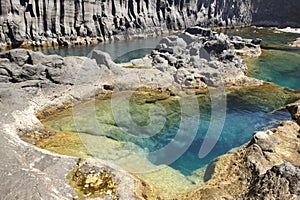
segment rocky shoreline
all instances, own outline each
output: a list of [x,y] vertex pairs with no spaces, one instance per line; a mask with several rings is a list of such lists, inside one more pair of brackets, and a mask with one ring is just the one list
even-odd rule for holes
[[[229,86],[256,86],[263,85],[262,81],[250,78],[245,75],[247,68],[242,59],[236,54],[247,56],[260,56],[259,44],[260,40],[248,40],[237,37],[230,38],[223,34],[217,34],[210,30],[197,27],[192,27],[182,33],[164,38],[150,56],[132,61],[132,66],[143,65],[148,68],[125,68],[114,63],[108,54],[95,50],[91,59],[83,57],[72,57],[48,56],[28,50],[17,49],[0,53],[0,81],[1,135],[0,139],[2,144],[1,153],[3,161],[0,165],[4,180],[0,186],[3,196],[7,198],[14,198],[18,197],[24,199],[42,198],[49,199],[75,199],[78,195],[65,177],[73,171],[77,176],[70,175],[73,181],[73,187],[85,187],[84,196],[100,186],[99,178],[109,185],[108,189],[101,191],[111,199],[155,199],[165,197],[158,192],[153,192],[148,184],[134,177],[118,167],[105,161],[97,161],[60,155],[40,149],[21,140],[19,136],[39,134],[43,126],[35,114],[49,108],[65,109],[68,102],[75,103],[113,92],[136,89],[143,87],[157,90],[174,92],[202,90],[208,87]],[[196,190],[178,199],[237,198],[256,199],[266,194],[267,190],[273,189],[269,196],[270,200],[273,196],[283,199],[297,199],[299,195],[299,159],[299,124],[291,121],[282,123],[278,128],[263,132],[256,133],[251,141],[237,151],[220,157],[210,164],[205,173],[206,183]],[[299,104],[293,104],[288,106],[297,122],[299,121]],[[82,186],[82,183],[89,183],[88,187]],[[257,183],[261,184],[263,189],[257,187]],[[277,183],[283,186],[277,188]]]

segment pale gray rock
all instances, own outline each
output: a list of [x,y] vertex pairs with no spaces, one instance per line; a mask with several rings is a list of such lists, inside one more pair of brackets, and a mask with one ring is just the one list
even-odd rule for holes
[[155,68],[174,77],[175,82],[185,88],[201,88],[207,86],[222,86],[234,84],[239,84],[240,80],[246,79],[245,72],[247,71],[247,67],[241,58],[234,53],[236,49],[234,43],[238,40],[246,45],[252,42],[241,38],[230,38],[222,33],[220,34],[215,33],[210,30],[199,27],[193,27],[187,29],[185,32],[163,38],[152,53],[151,55],[153,62]]
[[96,60],[97,64],[100,65],[104,65],[109,67],[114,64],[114,63],[111,57],[108,53],[98,50],[94,50],[92,53],[92,57],[91,58]]

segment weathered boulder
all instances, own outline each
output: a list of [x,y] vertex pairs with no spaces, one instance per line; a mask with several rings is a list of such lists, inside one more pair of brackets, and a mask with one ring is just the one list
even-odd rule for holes
[[258,199],[274,199],[274,197],[284,200],[298,199],[300,196],[300,171],[295,166],[288,162],[273,167],[267,171],[264,175],[260,176],[255,176],[252,181],[249,191],[245,196],[245,198],[253,200]]
[[300,101],[297,101],[297,102],[287,105],[286,107],[291,114],[292,118],[300,125]]
[[94,50],[92,53],[92,57],[91,58],[96,60],[97,64],[100,65],[104,65],[109,67],[114,64],[114,63],[111,57],[108,53],[98,50]]

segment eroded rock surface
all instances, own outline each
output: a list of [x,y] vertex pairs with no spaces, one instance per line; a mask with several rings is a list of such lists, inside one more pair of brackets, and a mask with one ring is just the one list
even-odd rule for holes
[[[48,107],[60,107],[65,102],[70,102],[79,98],[85,95],[94,95],[94,90],[93,86],[97,86],[99,75],[107,69],[97,65],[96,61],[82,57],[63,58],[59,56],[46,56],[40,53],[24,50],[13,50],[8,52],[2,52],[0,55],[0,64],[1,77],[0,84],[0,125],[1,157],[0,167],[2,180],[0,184],[1,198],[8,199],[70,199],[77,198],[76,192],[70,185],[66,177],[76,166],[78,159],[55,154],[37,148],[21,140],[18,134],[23,133],[28,134],[36,132],[43,126],[36,117],[35,113]],[[74,87],[75,84],[78,92],[71,92]],[[112,171],[112,176],[120,171]],[[124,174],[130,180],[134,180],[128,175]],[[135,197],[129,197],[130,200]]]
[[229,37],[223,34],[218,34],[208,29],[197,27],[187,28],[185,32],[163,38],[152,53],[151,56],[154,67],[165,73],[169,74],[173,77],[175,82],[185,88],[199,88],[207,86],[223,86],[234,85],[261,84],[252,80],[245,76],[245,72],[247,71],[247,66],[237,54],[242,54],[235,51],[241,52],[250,48],[258,52],[255,56],[259,57],[260,51],[259,42],[251,40],[243,39],[239,37]]
[[300,101],[297,101],[297,102],[287,105],[286,107],[291,114],[293,119],[300,125]]

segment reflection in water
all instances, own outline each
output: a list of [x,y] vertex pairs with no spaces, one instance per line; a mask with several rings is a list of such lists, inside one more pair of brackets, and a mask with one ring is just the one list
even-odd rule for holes
[[[46,54],[56,54],[60,55],[64,57],[69,56],[85,56],[89,57],[91,52],[94,50],[100,50],[108,53],[111,55],[112,59],[115,59],[129,52],[139,49],[154,49],[161,39],[161,37],[160,37],[155,38],[139,39],[127,41],[117,41],[105,43],[102,43],[94,46],[78,47],[60,47],[56,48],[36,49],[41,51]],[[143,57],[144,55],[139,52],[140,56]],[[148,54],[149,51],[144,52]],[[136,58],[138,57],[133,57]]]

